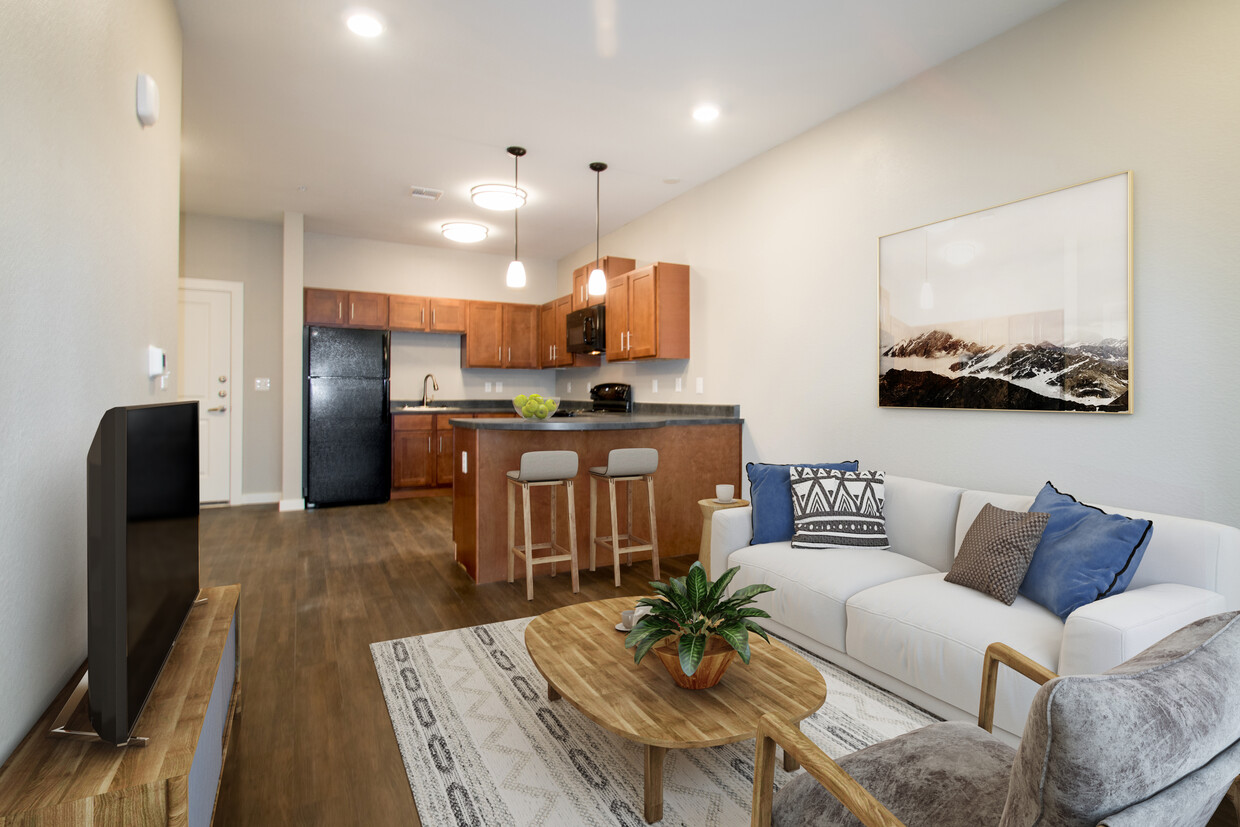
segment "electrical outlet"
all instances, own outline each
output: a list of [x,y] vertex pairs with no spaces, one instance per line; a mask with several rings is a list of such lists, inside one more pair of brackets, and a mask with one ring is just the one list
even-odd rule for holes
[[658,393],[658,378],[652,380],[652,393]]
[[492,392],[492,382],[488,381],[484,383],[484,390],[487,394]]
[[683,384],[682,377],[676,377],[674,389],[678,393],[683,391]]
[[704,394],[704,379],[701,377],[696,377],[696,394]]
[[566,393],[571,393],[572,391],[572,382],[568,380],[566,388]]
[[495,387],[496,393],[503,393],[503,383],[504,382],[500,381],[495,383]]
[[254,387],[255,391],[271,391],[271,379],[267,377],[265,378],[255,378],[254,383]]

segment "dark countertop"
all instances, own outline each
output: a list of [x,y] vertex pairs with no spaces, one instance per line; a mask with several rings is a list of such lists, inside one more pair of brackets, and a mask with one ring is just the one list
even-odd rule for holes
[[[739,424],[744,421],[739,415],[739,406],[725,405],[684,405],[649,403],[637,403],[633,413],[580,414],[567,417],[553,417],[545,420],[512,418],[508,419],[450,419],[454,427],[479,430],[530,431],[592,431],[649,429],[669,426]],[[425,414],[502,413],[514,412],[512,406],[488,400],[445,400],[442,405],[434,404],[428,409],[405,410],[405,406],[420,406],[420,401],[409,402],[393,401],[391,408],[393,414]],[[561,409],[580,411],[587,409],[590,403],[584,400],[563,400]]]

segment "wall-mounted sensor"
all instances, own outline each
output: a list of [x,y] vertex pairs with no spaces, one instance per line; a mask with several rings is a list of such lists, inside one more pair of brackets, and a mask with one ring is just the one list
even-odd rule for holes
[[138,74],[136,85],[136,111],[138,119],[143,126],[151,126],[155,124],[159,116],[160,102],[158,86],[153,78],[146,74]]
[[167,372],[166,365],[166,356],[163,349],[153,346],[149,346],[148,351],[148,376],[153,379],[162,376]]

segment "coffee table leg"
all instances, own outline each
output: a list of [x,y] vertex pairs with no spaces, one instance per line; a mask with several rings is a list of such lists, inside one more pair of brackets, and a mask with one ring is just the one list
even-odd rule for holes
[[666,748],[646,745],[645,750],[645,780],[644,803],[644,818],[647,823],[654,823],[660,821],[663,816],[663,765]]
[[548,684],[547,695],[548,701],[555,701],[560,699],[561,697],[560,693],[549,683]]

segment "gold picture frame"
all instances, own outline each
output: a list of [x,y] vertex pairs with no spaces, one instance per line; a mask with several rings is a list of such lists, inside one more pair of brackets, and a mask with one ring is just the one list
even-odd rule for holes
[[879,237],[878,242],[878,407],[917,408],[1116,413],[1132,413],[1132,171],[1128,171]]

